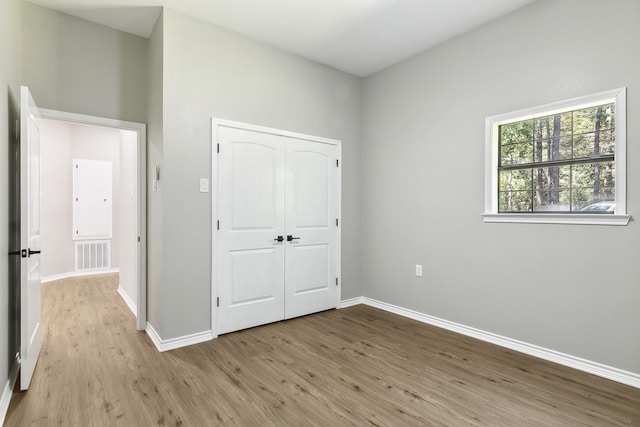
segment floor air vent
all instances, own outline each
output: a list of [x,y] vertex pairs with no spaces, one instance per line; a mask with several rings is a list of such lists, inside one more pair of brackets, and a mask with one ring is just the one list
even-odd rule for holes
[[95,270],[106,269],[110,268],[110,240],[103,240],[99,241],[77,241],[75,248],[76,271]]

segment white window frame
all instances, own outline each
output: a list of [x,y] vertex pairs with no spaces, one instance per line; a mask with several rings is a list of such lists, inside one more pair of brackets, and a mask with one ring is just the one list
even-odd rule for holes
[[[621,88],[507,113],[485,118],[485,210],[483,216],[484,222],[519,223],[615,225],[627,225],[631,218],[626,211],[626,87]],[[615,152],[615,171],[616,175],[615,192],[615,209],[614,214],[538,213],[498,213],[498,168],[499,126],[505,124],[578,109],[591,107],[615,101],[615,117],[616,129]]]

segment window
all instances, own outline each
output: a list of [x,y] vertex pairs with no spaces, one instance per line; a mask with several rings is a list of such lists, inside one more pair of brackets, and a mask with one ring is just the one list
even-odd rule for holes
[[630,218],[626,214],[625,189],[625,129],[625,88],[486,118],[485,222],[522,222],[626,225]]

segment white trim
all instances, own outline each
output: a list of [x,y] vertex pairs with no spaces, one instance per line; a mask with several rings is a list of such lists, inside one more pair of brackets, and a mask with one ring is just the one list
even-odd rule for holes
[[147,207],[146,186],[147,178],[146,161],[147,145],[146,124],[73,113],[47,109],[39,109],[41,117],[51,119],[77,123],[95,125],[133,131],[137,133],[137,208],[137,235],[138,239],[137,260],[137,284],[136,288],[138,305],[136,314],[137,320],[136,326],[138,330],[145,330],[147,317],[147,273],[146,269],[147,263]]
[[631,219],[631,215],[591,214],[548,214],[504,213],[496,214],[482,214],[483,221],[487,223],[522,223],[545,224],[561,224],[584,225],[603,225],[626,226]]
[[212,299],[211,304],[211,329],[213,338],[218,338],[218,314],[219,306],[217,302],[219,295],[217,277],[217,270],[218,248],[217,230],[218,210],[217,206],[218,202],[218,160],[217,145],[219,140],[218,129],[222,123],[212,116],[211,127],[211,136],[212,140],[211,151],[211,173],[210,182],[216,184],[211,186],[211,211],[212,215],[211,220],[211,295]]
[[137,306],[131,298],[124,289],[120,286],[118,286],[117,291],[120,295],[124,301],[125,303],[135,316],[137,316]]
[[17,361],[14,361],[9,377],[1,395],[0,400],[0,426],[4,425],[4,423],[8,410],[12,396],[12,394],[17,378],[19,369],[19,365]]
[[41,277],[41,283],[45,283],[63,279],[70,278],[87,276],[116,273],[119,273],[119,268],[111,268],[107,269],[88,271],[76,271],[47,276]]
[[338,149],[337,158],[338,163],[337,178],[337,216],[338,222],[336,240],[336,275],[338,279],[338,283],[336,295],[336,307],[339,307],[341,302],[341,296],[343,287],[342,264],[341,262],[342,258],[342,228],[343,224],[342,207],[342,171],[344,166],[342,156],[342,145],[341,141],[337,141],[337,151]]
[[39,108],[41,118],[45,118],[83,124],[89,124],[107,127],[136,131],[138,131],[144,128],[146,129],[146,125],[142,123],[132,122],[87,115],[48,109]]
[[[252,124],[228,120],[212,117],[212,129],[215,129],[220,126],[229,127],[238,129],[258,132],[297,139],[305,140],[339,146],[341,145],[341,141],[333,139],[315,136],[301,133]],[[213,132],[212,137],[213,141],[218,141],[217,132]]]
[[152,341],[158,350],[158,351],[163,352],[209,341],[213,338],[211,330],[179,337],[163,340],[148,321],[146,323],[146,331]]
[[631,372],[556,351],[471,327],[432,316],[412,310],[365,297],[361,297],[343,301],[340,307],[347,307],[357,300],[361,300],[363,304],[370,306],[402,316],[464,335],[542,359],[585,372],[608,379],[640,389],[640,374]]
[[363,297],[356,297],[354,298],[347,299],[339,301],[338,308],[340,309],[349,307],[361,304],[366,304],[365,300],[367,300]]
[[[604,225],[627,225],[631,217],[627,214],[626,191],[626,87],[602,92],[511,112],[485,118],[485,205],[483,217],[484,222],[532,223],[545,224]],[[503,124],[530,119],[541,114],[550,115],[572,109],[592,107],[607,102],[616,102],[615,113],[616,130],[615,153],[616,180],[615,185],[615,215],[550,214],[538,213],[506,214],[498,213],[498,127]]]

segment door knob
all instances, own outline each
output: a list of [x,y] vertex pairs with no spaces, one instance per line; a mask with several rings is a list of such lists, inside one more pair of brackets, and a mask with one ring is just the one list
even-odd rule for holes
[[287,241],[290,242],[294,240],[298,240],[301,238],[299,237],[295,237],[291,235],[287,235]]
[[31,250],[29,247],[28,252],[28,257],[30,257],[30,256],[35,254],[39,254],[42,252],[38,250]]
[[283,236],[277,236],[277,238],[273,240],[279,242],[283,242],[284,240]]

